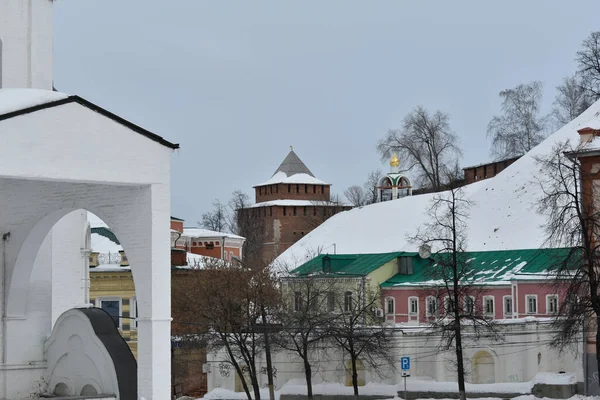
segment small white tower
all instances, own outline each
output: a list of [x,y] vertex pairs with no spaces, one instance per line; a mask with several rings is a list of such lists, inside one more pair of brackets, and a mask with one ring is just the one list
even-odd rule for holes
[[52,90],[53,38],[52,20],[53,16],[53,0],[0,0],[0,88],[34,88]]
[[403,197],[412,195],[412,186],[410,180],[405,176],[401,175],[399,169],[400,161],[395,152],[390,160],[390,171],[377,188],[378,202],[393,200]]

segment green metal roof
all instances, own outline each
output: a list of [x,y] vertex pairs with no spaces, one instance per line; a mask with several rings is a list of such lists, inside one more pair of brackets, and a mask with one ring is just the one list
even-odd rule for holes
[[[367,275],[397,257],[401,256],[413,256],[418,253],[396,252],[389,253],[361,254],[322,254],[301,265],[292,271],[292,274],[305,275],[321,272],[339,275],[347,275],[362,276]],[[330,266],[327,270],[323,270],[324,259],[329,258]]]
[[91,233],[93,233],[98,234],[107,238],[113,242],[118,245],[120,245],[120,244],[116,236],[109,228],[103,227],[94,227],[90,229]]
[[[470,283],[483,284],[505,284],[512,279],[543,279],[562,262],[566,259],[572,249],[568,248],[558,249],[532,249],[497,251],[465,252],[464,256],[472,270],[468,278]],[[435,266],[435,258],[442,256],[435,254],[429,259],[414,258],[414,273],[410,275],[396,275],[385,282],[380,286],[385,287],[424,285],[437,284],[432,270]]]

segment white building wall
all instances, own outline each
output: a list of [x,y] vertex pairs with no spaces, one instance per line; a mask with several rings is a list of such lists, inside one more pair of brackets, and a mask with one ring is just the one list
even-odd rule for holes
[[1,44],[0,67],[0,88],[34,88],[52,90],[52,60],[53,44],[52,21],[53,0],[1,0],[0,5],[0,38]]
[[[82,291],[78,290],[81,286],[84,261],[82,257],[82,251],[85,247],[85,226],[87,222],[87,213],[83,210],[78,210],[64,216],[54,227],[51,232],[52,238],[52,327],[62,313],[72,308],[86,306]],[[64,290],[65,286],[71,290]]]
[[[465,347],[465,364],[469,375],[466,380],[470,382],[474,379],[473,358],[478,352],[484,351],[490,354],[494,361],[493,381],[497,382],[526,382],[532,380],[538,372],[560,372],[575,373],[578,381],[583,382],[581,350],[579,356],[567,352],[561,355],[548,345],[552,335],[552,329],[549,323],[527,322],[501,327],[506,335],[505,342],[492,342],[483,339],[477,344],[466,342]],[[411,356],[411,379],[433,379],[437,381],[456,381],[456,373],[454,367],[455,351],[441,352],[436,348],[437,338],[422,334],[397,332],[395,336],[395,359],[399,360],[403,356]],[[315,356],[313,367],[313,384],[325,382],[334,382],[346,384],[345,358],[342,352],[332,348],[327,353]],[[218,387],[236,391],[236,374],[233,367],[227,365],[225,352],[207,353],[207,361],[210,367],[208,375],[208,391]],[[295,354],[280,351],[273,356],[274,366],[277,370],[276,390],[281,388],[285,383],[294,380],[296,384],[304,382],[304,374],[301,360]],[[390,367],[379,374],[367,369],[365,373],[365,381],[389,384],[398,384],[402,382],[399,363],[395,372]],[[266,374],[261,374],[259,378],[261,388],[267,383]],[[257,369],[265,365],[263,356]]]

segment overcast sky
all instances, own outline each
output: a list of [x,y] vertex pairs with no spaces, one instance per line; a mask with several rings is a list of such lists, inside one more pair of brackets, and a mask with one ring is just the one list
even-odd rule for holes
[[554,87],[575,70],[574,56],[584,38],[593,30],[600,30],[600,1],[470,1],[318,1],[84,0],[60,0],[55,2],[54,59],[55,86],[61,91],[79,95],[182,146],[172,161],[172,214],[186,220],[186,225],[194,226],[216,197],[226,201],[233,190],[242,189],[253,196],[252,186],[269,178],[289,151],[290,144],[317,177],[333,184],[333,193],[342,193],[346,187],[364,181],[369,171],[379,167],[387,172],[389,165],[381,163],[374,146],[389,128],[399,127],[403,116],[417,105],[448,112],[464,153],[463,166],[490,160],[485,126],[500,107],[498,91],[532,80],[541,80],[545,86],[544,110],[549,112],[555,93]]

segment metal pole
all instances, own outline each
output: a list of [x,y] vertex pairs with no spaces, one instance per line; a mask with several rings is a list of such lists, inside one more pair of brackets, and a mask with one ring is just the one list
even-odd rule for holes
[[406,377],[405,375],[404,378],[404,386],[405,398],[403,399],[408,400],[407,392]]

